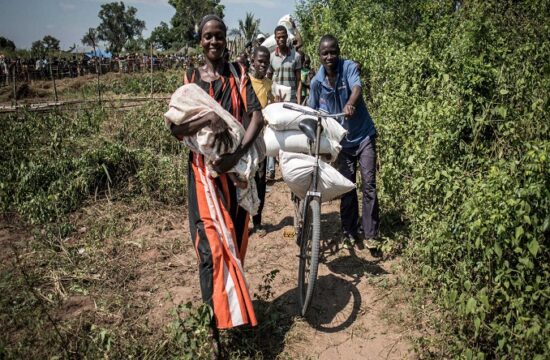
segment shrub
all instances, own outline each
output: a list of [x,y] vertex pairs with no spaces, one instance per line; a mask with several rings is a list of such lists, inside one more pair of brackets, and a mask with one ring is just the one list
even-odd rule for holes
[[150,199],[171,204],[182,203],[184,199],[186,157],[182,148],[172,139],[162,125],[162,106],[148,103],[137,110],[123,114],[109,114],[99,108],[94,110],[75,113],[52,113],[45,115],[30,113],[7,116],[2,119],[2,140],[7,146],[2,155],[0,190],[2,194],[2,206],[5,211],[15,211],[33,224],[44,224],[57,221],[78,208],[88,199],[106,196],[111,197],[146,196]]
[[547,111],[550,80],[548,62],[550,47],[548,40],[549,8],[547,1],[478,1],[414,2],[367,0],[352,1],[301,1],[298,11],[307,53],[316,54],[319,37],[330,32],[340,39],[343,56],[361,63],[365,94],[379,133],[381,201],[383,207],[402,212],[411,229],[407,257],[413,271],[415,286],[424,287],[444,309],[442,327],[452,340],[452,347],[442,343],[441,349],[451,356],[513,358],[541,358],[550,356],[550,288],[549,234],[550,210],[550,135]]

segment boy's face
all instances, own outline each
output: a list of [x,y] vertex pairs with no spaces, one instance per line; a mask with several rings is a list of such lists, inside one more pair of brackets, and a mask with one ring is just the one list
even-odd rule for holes
[[339,57],[339,50],[336,41],[326,41],[321,43],[319,48],[320,62],[326,69],[330,71],[335,70],[338,63]]
[[253,61],[255,70],[256,72],[256,77],[260,79],[264,78],[265,76],[270,63],[270,55],[267,53],[259,51],[255,56]]

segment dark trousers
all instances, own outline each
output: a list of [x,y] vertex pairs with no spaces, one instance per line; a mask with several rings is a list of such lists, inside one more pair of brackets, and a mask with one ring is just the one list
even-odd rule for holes
[[267,157],[259,164],[259,168],[255,175],[255,179],[260,203],[257,215],[253,216],[253,222],[254,226],[261,225],[262,221],[262,213],[264,206],[265,202],[266,188],[266,165]]
[[[362,225],[364,234],[366,238],[376,238],[379,234],[379,212],[378,201],[376,191],[376,161],[377,157],[376,148],[376,137],[369,137],[363,141],[360,145],[352,148],[343,148],[339,155],[337,164],[339,172],[348,179],[354,183],[356,183],[357,164],[359,166],[362,182]],[[342,232],[352,235],[357,235],[360,226],[359,217],[359,209],[357,191],[353,190],[342,196],[340,205]]]

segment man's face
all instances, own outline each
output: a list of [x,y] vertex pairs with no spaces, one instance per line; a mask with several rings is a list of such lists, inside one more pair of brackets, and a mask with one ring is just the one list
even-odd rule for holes
[[270,63],[270,55],[267,53],[259,51],[255,56],[254,59],[254,66],[256,73],[257,78],[261,79],[265,77],[268,68]]
[[275,33],[275,38],[277,46],[282,49],[286,49],[287,45],[288,35],[286,31],[287,30],[280,30]]
[[321,64],[328,70],[335,70],[338,63],[339,57],[339,50],[337,45],[335,41],[326,41],[321,43],[319,51]]

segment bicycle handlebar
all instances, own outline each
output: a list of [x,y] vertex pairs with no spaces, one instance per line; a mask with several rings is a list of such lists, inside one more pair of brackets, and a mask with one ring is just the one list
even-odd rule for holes
[[320,111],[312,110],[305,109],[301,107],[291,103],[285,103],[284,102],[283,107],[284,108],[302,113],[302,114],[307,115],[318,117],[326,118],[333,117],[340,117],[345,115],[345,113],[328,114]]

